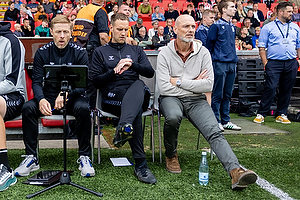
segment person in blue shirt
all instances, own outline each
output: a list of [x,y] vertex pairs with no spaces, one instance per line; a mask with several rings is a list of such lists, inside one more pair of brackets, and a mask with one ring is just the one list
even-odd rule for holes
[[260,27],[256,27],[255,30],[255,34],[252,38],[252,46],[253,48],[257,48],[256,44],[256,40],[259,38],[261,29]]
[[154,8],[154,12],[151,17],[152,21],[156,20],[161,21],[165,21],[165,18],[163,14],[158,11],[160,11],[160,7],[159,6],[155,6]]
[[260,34],[259,41],[259,53],[265,68],[265,86],[257,116],[253,121],[256,123],[262,123],[272,104],[278,84],[279,91],[277,103],[277,108],[275,114],[276,118],[276,122],[287,124],[291,123],[286,115],[289,104],[292,89],[296,80],[297,71],[299,64],[296,58],[300,56],[300,30],[297,24],[291,22],[293,8],[293,4],[290,2],[282,2],[277,5],[276,13],[277,11],[277,18],[263,27]]
[[220,129],[224,132],[224,128],[234,130],[240,130],[242,128],[230,122],[230,118],[229,114],[230,110],[230,103],[232,94],[236,71],[236,64],[238,60],[236,53],[235,40],[235,26],[230,22],[231,18],[235,15],[236,9],[234,0],[222,0],[218,5],[219,12],[220,12],[222,17],[220,19],[210,26],[207,39],[206,46],[210,52],[212,57],[213,64],[214,70],[214,82],[211,106],[218,121]]
[[209,28],[214,22],[215,13],[211,10],[207,9],[208,10],[204,10],[203,15],[202,23],[197,29],[195,33],[195,39],[197,39],[201,41],[204,46],[206,46],[207,33],[208,33]]

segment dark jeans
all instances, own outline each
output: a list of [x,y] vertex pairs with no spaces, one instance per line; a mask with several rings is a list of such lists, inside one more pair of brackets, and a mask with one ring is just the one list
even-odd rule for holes
[[[79,97],[74,100],[70,99],[67,103],[67,114],[75,115],[76,121],[76,131],[78,139],[79,151],[79,156],[83,155],[87,156],[91,156],[91,146],[90,142],[91,132],[91,119],[89,105],[85,97]],[[38,128],[38,117],[43,116],[39,110],[39,104],[35,98],[25,103],[22,109],[22,119],[23,135],[23,139],[25,146],[26,155],[32,155],[37,156],[37,151],[36,153],[37,148]],[[59,114],[59,111],[56,111],[56,114]],[[55,111],[52,112],[55,114]]]
[[230,109],[230,104],[235,78],[236,67],[236,63],[227,63],[223,62],[213,61],[214,73],[214,84],[213,89],[211,106],[216,118],[219,124],[220,123],[225,124],[229,122],[230,120],[230,115],[229,117]]
[[145,97],[145,86],[144,82],[140,80],[135,81],[128,83],[130,84],[125,84],[120,87],[115,87],[111,90],[109,90],[103,93],[103,102],[102,104],[103,110],[114,114],[121,117],[120,118],[118,125],[122,126],[126,124],[132,124],[134,129],[133,134],[133,138],[128,141],[131,147],[133,158],[136,159],[146,158],[144,150],[143,140],[144,138],[144,134],[142,130],[142,119],[143,105]]
[[164,143],[166,150],[166,156],[170,158],[174,156],[177,152],[178,134],[179,129],[183,116],[186,116],[191,123],[201,132],[204,137],[208,142],[225,169],[229,174],[232,169],[239,168],[239,164],[238,160],[221,131],[210,106],[206,101],[205,94],[200,96],[194,96],[179,98],[178,97],[162,96],[160,98],[160,109],[165,118],[164,129],[163,131],[164,135]]
[[275,60],[268,60],[268,61],[265,67],[265,81],[266,79],[264,91],[262,95],[262,99],[260,105],[260,110],[257,112],[265,117],[269,111],[273,101],[276,91],[276,90],[279,85],[279,92],[278,97],[277,108],[275,116],[279,116],[282,114],[286,114],[289,105],[291,94],[294,84],[296,80],[297,71],[299,66],[298,62],[296,59],[283,61]]

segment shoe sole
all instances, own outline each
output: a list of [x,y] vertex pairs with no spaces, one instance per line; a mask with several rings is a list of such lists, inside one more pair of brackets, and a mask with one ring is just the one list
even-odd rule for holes
[[278,123],[287,124],[291,124],[291,122],[285,122],[278,120],[274,120]]
[[178,171],[174,171],[170,170],[167,168],[166,169],[167,171],[171,173],[178,174],[179,174],[183,171],[182,170]]
[[15,184],[17,181],[17,179],[14,175],[14,177],[10,179],[1,187],[0,186],[0,191],[3,191],[7,189],[11,186]]
[[253,120],[254,123],[256,123],[260,124],[264,122],[264,120],[259,121],[261,122]]
[[15,176],[28,176],[31,172],[36,171],[40,169],[40,166],[38,165],[34,167],[30,170],[30,172],[26,174],[24,174],[20,173],[15,171],[14,174],[15,172]]
[[242,175],[244,176],[241,176],[236,184],[232,185],[232,189],[235,190],[245,189],[249,184],[252,184],[256,182],[257,178],[257,177],[256,173],[252,172],[248,172],[248,174],[247,171]]
[[91,173],[83,174],[81,170],[82,170],[82,168],[80,165],[78,169],[81,171],[81,176],[86,177],[91,177],[95,176],[95,171]]
[[229,128],[225,128],[223,129],[229,130],[233,130],[240,131],[241,129],[242,128],[239,129]]

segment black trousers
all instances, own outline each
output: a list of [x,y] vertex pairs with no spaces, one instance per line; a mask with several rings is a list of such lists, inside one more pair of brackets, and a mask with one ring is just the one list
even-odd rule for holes
[[[91,146],[90,142],[91,132],[91,123],[90,110],[88,102],[86,98],[82,97],[78,97],[73,100],[71,98],[67,103],[67,114],[75,115],[76,121],[76,128],[75,130],[77,135],[79,148],[79,156],[83,155],[87,156],[91,156]],[[37,156],[38,128],[38,117],[43,116],[39,109],[39,104],[36,99],[32,99],[24,104],[22,111],[22,119],[23,135],[23,139],[25,146],[26,155],[32,155]],[[60,111],[53,111],[53,114],[60,114]],[[51,106],[54,107],[54,105]]]
[[266,79],[264,91],[262,95],[262,99],[260,104],[260,108],[258,113],[264,116],[266,116],[272,104],[276,92],[277,86],[279,89],[278,100],[277,104],[277,108],[275,116],[279,116],[282,114],[286,115],[290,100],[291,94],[294,84],[296,80],[297,71],[299,66],[298,62],[296,59],[282,61],[278,60],[268,60],[268,61],[265,67],[265,81]]
[[140,80],[135,80],[133,81],[129,81],[119,86],[113,88],[109,90],[103,92],[103,101],[102,106],[103,110],[111,113],[116,115],[120,117],[119,121],[118,126],[122,126],[126,124],[132,124],[134,129],[133,134],[133,138],[129,140],[129,144],[130,144],[133,156],[134,159],[138,159],[145,158],[144,146],[143,144],[144,134],[142,130],[142,118],[143,106],[145,98],[147,99],[146,91],[144,82]]

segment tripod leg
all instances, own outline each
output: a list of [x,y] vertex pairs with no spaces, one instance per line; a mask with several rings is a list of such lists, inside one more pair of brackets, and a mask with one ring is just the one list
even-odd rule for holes
[[60,182],[59,182],[55,184],[46,188],[39,191],[35,193],[27,195],[26,198],[29,199],[42,193],[51,189],[52,189],[61,184]]
[[101,193],[99,193],[84,187],[71,182],[69,184],[83,190],[91,193],[97,196],[102,197],[103,197],[103,194]]

